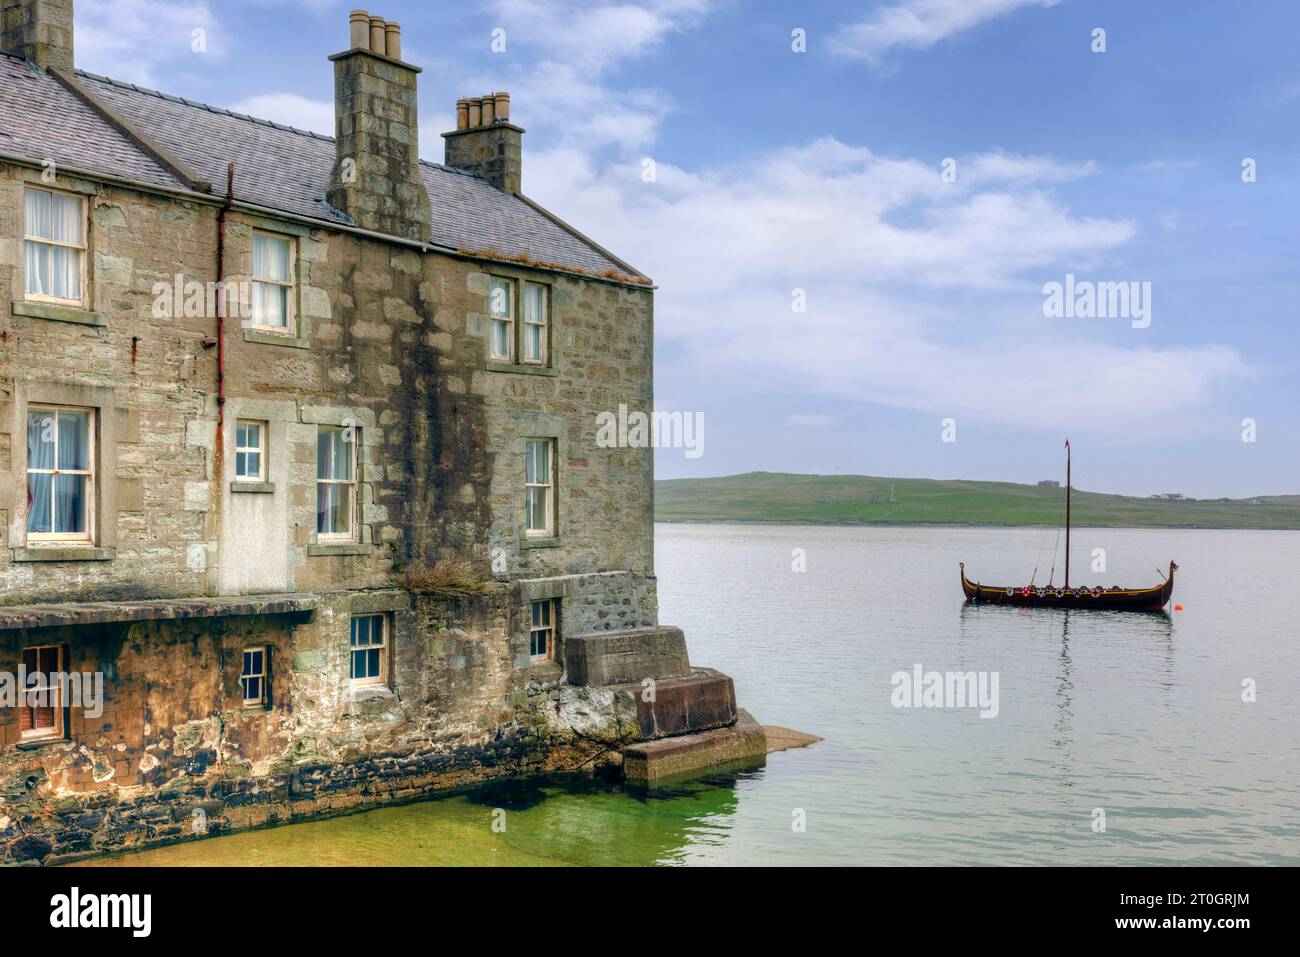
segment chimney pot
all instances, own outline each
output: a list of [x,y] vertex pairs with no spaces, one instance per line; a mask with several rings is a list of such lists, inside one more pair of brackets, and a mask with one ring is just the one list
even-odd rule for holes
[[361,228],[423,242],[431,235],[431,212],[418,157],[417,67],[400,61],[400,25],[357,9],[348,14],[351,49],[329,56],[334,65],[335,111],[335,162],[326,191],[326,202]]
[[457,124],[455,130],[443,134],[445,145],[445,165],[475,174],[507,194],[519,194],[522,182],[522,129],[510,123],[510,95],[504,92],[495,92],[483,97],[458,99],[456,103]]
[[370,48],[370,30],[369,26],[370,18],[367,12],[363,10],[352,10],[349,16],[350,40],[351,48],[367,50]]

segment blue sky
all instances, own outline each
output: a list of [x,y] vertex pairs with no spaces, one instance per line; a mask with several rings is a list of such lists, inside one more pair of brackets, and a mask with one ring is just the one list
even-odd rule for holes
[[[1031,481],[1060,474],[1063,437],[1073,441],[1076,484],[1099,491],[1237,496],[1300,492],[1296,304],[1300,299],[1296,219],[1300,189],[1300,60],[1294,53],[1300,9],[1288,0],[1148,0],[897,0],[802,4],[680,0],[596,3],[532,0],[453,4],[385,1],[370,12],[401,22],[406,57],[420,66],[422,155],[438,161],[457,97],[507,89],[525,137],[524,190],[656,279],[656,388],[659,407],[705,414],[705,455],[660,450],[658,476],[716,475],[755,469]],[[332,71],[325,57],[346,45],[348,3],[326,0],[81,0],[77,9],[79,67],[332,134]],[[1043,286],[1071,274],[1093,282],[1151,282],[1151,325],[1136,329],[1127,318],[1055,319],[1043,316]],[[1244,184],[1241,162],[1255,159],[1258,180]],[[1091,51],[1093,29],[1106,30],[1106,52]],[[1256,420],[1257,441],[1241,441],[1244,418]],[[956,442],[940,441],[946,418],[956,420]],[[492,52],[493,29],[505,29],[505,53]],[[791,50],[794,29],[806,31],[806,53]],[[941,180],[944,159],[955,159],[956,182]],[[205,30],[206,50],[192,51],[194,29]],[[802,289],[807,311],[791,308]]]

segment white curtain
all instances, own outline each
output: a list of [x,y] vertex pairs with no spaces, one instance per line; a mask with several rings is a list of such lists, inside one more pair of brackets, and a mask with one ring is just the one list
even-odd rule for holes
[[[268,279],[286,283],[290,282],[290,246],[288,240],[255,234],[253,248],[253,272],[255,279]],[[258,325],[283,328],[288,326],[288,286],[254,281],[254,322]]]
[[34,241],[40,239],[84,246],[83,204],[80,198],[28,188],[24,194],[25,234],[31,238],[25,244],[26,293],[71,300],[80,300],[83,250]]
[[549,484],[549,440],[528,440],[526,454],[526,484]]
[[510,322],[503,320],[493,319],[492,324],[493,346],[493,355],[507,358],[510,354]]
[[539,361],[543,358],[542,346],[545,317],[545,291],[541,285],[529,283],[525,285],[524,303],[525,328],[525,359]]
[[[38,412],[29,412],[27,419],[27,441],[28,469],[53,469],[55,465],[55,452],[53,412],[43,410]],[[53,478],[52,474],[28,472],[27,531],[37,533],[47,533],[52,531],[52,498]]]
[[[89,470],[89,414],[80,410],[40,410],[29,411],[27,420],[28,488],[28,532],[40,533],[80,534],[86,532],[87,499],[89,476],[67,472]],[[47,471],[32,470],[66,470],[64,474],[54,475]]]

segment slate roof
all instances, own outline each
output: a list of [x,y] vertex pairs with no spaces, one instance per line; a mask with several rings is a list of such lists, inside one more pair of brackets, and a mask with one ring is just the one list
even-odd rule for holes
[[[212,184],[214,195],[224,193],[227,162],[235,163],[234,198],[239,201],[329,223],[348,221],[326,203],[325,192],[335,156],[334,139],[77,70],[79,82],[98,98]],[[0,151],[154,184],[181,189],[185,185],[52,77],[11,55],[0,54]],[[421,173],[432,207],[432,243],[449,249],[494,250],[507,255],[521,254],[594,274],[627,269],[590,243],[520,199],[499,190],[478,176],[421,160]]]
[[156,185],[175,187],[180,185],[172,174],[138,149],[129,139],[74,96],[55,79],[18,58],[0,53],[0,151],[27,157],[37,161],[53,160],[56,164],[99,170]]

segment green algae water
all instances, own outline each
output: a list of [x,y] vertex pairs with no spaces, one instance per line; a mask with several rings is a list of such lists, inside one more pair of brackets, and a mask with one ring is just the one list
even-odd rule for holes
[[726,775],[694,781],[654,798],[592,784],[523,781],[498,783],[466,794],[363,812],[326,820],[289,825],[121,855],[86,863],[101,865],[234,866],[245,865],[396,866],[416,865],[485,866],[591,865],[642,866],[685,862],[692,848],[725,843],[739,797],[736,789],[744,775]]
[[[1027,582],[1043,529],[659,525],[656,531],[662,621],[685,627],[692,660],[732,674],[740,703],[764,723],[790,726],[827,739],[809,748],[772,754],[763,768],[710,777],[642,796],[595,783],[506,782],[461,795],[99,859],[102,865],[516,865],[845,864],[1300,864],[1300,601],[1291,590],[1300,532],[1076,529],[1077,584],[1154,584],[1157,564],[1174,558],[1180,566],[1173,599],[1185,609],[1160,615],[965,606],[956,564],[964,560],[973,580]],[[920,666],[927,670],[999,673],[998,715],[987,719],[971,708],[898,708],[891,701],[891,676]],[[1106,549],[1109,570],[1093,575],[1086,560],[1096,547]],[[794,549],[803,549],[805,571],[795,572]],[[1243,700],[1244,681],[1256,689],[1253,702]],[[1094,829],[1098,809],[1105,812],[1105,831]]]

